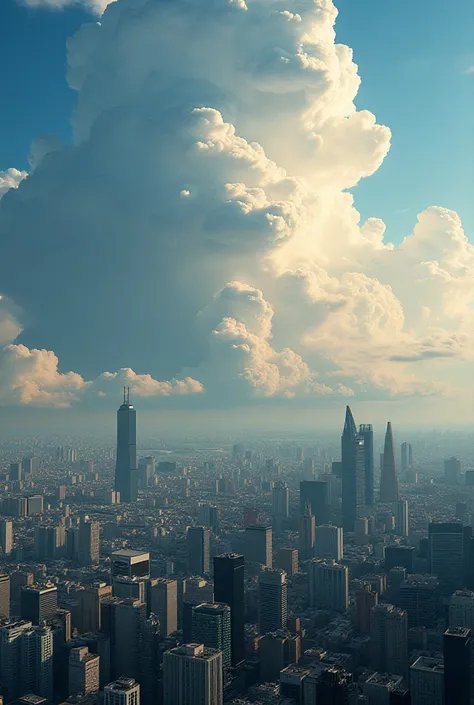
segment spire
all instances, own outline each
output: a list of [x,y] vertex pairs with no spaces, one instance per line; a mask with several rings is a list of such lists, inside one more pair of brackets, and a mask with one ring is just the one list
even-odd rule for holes
[[394,502],[399,500],[398,481],[396,471],[393,433],[391,422],[388,422],[385,437],[383,457],[383,462],[381,471],[380,492],[380,502]]
[[353,437],[357,436],[357,428],[353,417],[352,412],[349,406],[346,406],[346,411],[344,427],[343,432],[343,436],[348,436]]

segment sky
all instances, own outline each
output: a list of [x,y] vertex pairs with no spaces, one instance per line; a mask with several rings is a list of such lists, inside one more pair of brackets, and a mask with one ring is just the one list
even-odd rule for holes
[[0,76],[0,193],[6,193],[0,204],[0,344],[0,389],[6,409],[91,409],[107,411],[125,382],[149,412],[221,413],[322,418],[338,413],[347,401],[371,412],[434,423],[464,423],[474,410],[471,388],[473,301],[474,165],[471,117],[474,106],[473,6],[461,0],[386,0],[342,0],[332,1],[204,0],[119,0],[100,17],[101,8],[56,0],[3,0],[0,6],[0,40],[9,64]]

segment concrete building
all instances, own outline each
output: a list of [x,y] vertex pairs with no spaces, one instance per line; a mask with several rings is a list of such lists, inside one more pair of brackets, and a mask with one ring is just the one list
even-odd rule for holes
[[464,540],[463,525],[459,522],[431,522],[429,526],[429,539],[430,573],[437,576],[439,580],[439,589],[441,594],[447,596],[452,594],[459,588],[464,586]]
[[265,570],[260,574],[258,584],[259,612],[259,630],[262,635],[276,630],[285,628],[287,619],[287,589],[286,572],[276,569],[274,570]]
[[285,481],[277,481],[272,490],[272,515],[276,520],[287,519],[289,516],[289,489]]
[[112,553],[111,558],[111,572],[112,578],[117,576],[140,577],[150,576],[150,554],[146,552],[127,549],[120,549]]
[[363,684],[363,693],[368,701],[368,705],[391,705],[391,696],[394,690],[401,687],[403,680],[402,676],[376,672],[370,676]]
[[378,604],[373,609],[371,615],[371,628],[372,668],[382,673],[390,673],[406,677],[408,662],[408,617],[406,611],[389,604]]
[[310,606],[316,608],[340,611],[345,611],[348,607],[349,602],[348,591],[348,568],[333,561],[314,559],[309,564],[308,570],[309,578],[309,598]]
[[100,524],[96,521],[86,521],[79,524],[78,539],[78,551],[77,553],[78,563],[83,566],[97,565],[99,563],[100,543]]
[[150,583],[150,602],[151,612],[156,615],[160,623],[160,632],[163,638],[177,631],[177,613],[178,609],[177,602],[177,581],[172,579],[159,578],[153,579]]
[[245,544],[244,555],[245,561],[261,563],[268,568],[272,568],[272,555],[273,545],[272,528],[268,526],[257,525],[245,527]]
[[437,578],[433,575],[419,575],[413,574],[408,576],[406,580],[401,583],[400,587],[399,606],[406,610],[408,617],[408,624],[409,628],[422,626],[431,627],[435,624],[437,612],[437,594],[439,582]]
[[188,569],[191,575],[196,575],[201,576],[209,573],[210,569],[210,530],[206,527],[189,527],[186,535]]
[[121,678],[107,685],[104,689],[104,705],[140,705],[140,686],[133,678]]
[[100,631],[101,627],[101,619],[100,604],[103,599],[112,596],[112,586],[105,583],[95,583],[76,593],[80,602],[80,611],[79,609],[80,624],[78,627],[80,633],[94,633]]
[[474,592],[466,590],[458,590],[450,597],[449,610],[449,627],[465,627],[470,629],[474,633]]
[[276,567],[286,572],[288,576],[292,576],[298,573],[298,550],[296,549],[284,547],[279,549],[277,557],[277,563]]
[[89,653],[88,647],[84,646],[82,647],[75,647],[70,650],[68,666],[69,670],[69,694],[73,695],[90,693],[99,691],[100,658],[97,654]]
[[223,705],[223,675],[222,652],[207,648],[200,644],[186,644],[165,652],[163,659],[163,705],[170,705]]
[[29,620],[35,625],[39,625],[54,615],[57,609],[57,587],[52,585],[42,586],[32,585],[21,588],[21,615],[22,619]]
[[410,681],[411,705],[444,705],[444,663],[442,658],[434,658],[421,656],[410,666]]
[[23,693],[34,693],[51,701],[53,694],[53,654],[54,646],[52,629],[48,626],[33,626],[21,635],[21,665],[20,672],[21,686]]
[[356,608],[355,623],[357,631],[362,634],[371,634],[371,618],[372,610],[378,603],[378,593],[371,590],[369,586],[366,586],[366,589],[356,590]]
[[22,620],[10,621],[5,626],[0,626],[0,671],[3,695],[5,702],[9,702],[19,697],[23,691],[21,682],[22,664],[22,636],[32,628],[32,621]]
[[328,558],[339,562],[343,557],[343,531],[341,527],[330,525],[320,525],[315,528],[315,534],[314,555],[318,558]]
[[115,669],[115,674],[137,679],[140,677],[141,641],[142,627],[146,619],[146,604],[138,600],[130,599],[119,600],[115,607],[114,642],[112,646],[112,658]]
[[0,522],[0,544],[3,555],[8,556],[11,554],[13,547],[13,521],[6,519],[2,519]]
[[311,511],[309,503],[308,502],[300,519],[299,538],[299,558],[303,561],[312,559],[314,557],[315,535],[315,518]]
[[193,608],[193,642],[197,643],[201,643],[205,646],[222,652],[223,664],[224,670],[229,670],[231,666],[231,609],[226,603],[204,603]]
[[0,618],[10,619],[10,576],[6,574],[0,574]]
[[395,517],[395,531],[398,536],[407,537],[409,534],[409,517],[408,504],[407,500],[399,500],[395,505],[394,509]]

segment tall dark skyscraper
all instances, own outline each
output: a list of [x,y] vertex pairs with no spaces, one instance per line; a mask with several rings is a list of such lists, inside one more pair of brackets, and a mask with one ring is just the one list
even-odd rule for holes
[[315,518],[315,525],[327,524],[329,520],[329,487],[328,482],[311,480],[300,481],[300,513],[303,517],[309,504],[310,512]]
[[130,403],[129,392],[129,388],[124,390],[124,400],[117,413],[117,450],[115,480],[115,490],[120,492],[120,496],[121,502],[132,502],[137,500],[137,465],[136,442],[136,411]]
[[463,627],[447,629],[443,637],[444,673],[444,701],[445,705],[469,705],[470,701],[470,686],[471,676],[470,672],[471,652],[471,630]]
[[399,498],[398,481],[396,472],[394,442],[391,422],[388,422],[385,438],[382,467],[381,471],[380,490],[380,502],[396,502]]
[[244,556],[237,554],[226,554],[214,557],[214,598],[216,602],[227,604],[231,609],[231,656],[232,666],[236,666],[245,660],[244,645],[245,638],[244,624]]
[[374,453],[373,426],[370,424],[360,424],[359,435],[364,439],[364,454],[365,476],[365,504],[372,507],[374,503]]
[[347,405],[344,427],[341,440],[342,474],[342,504],[343,526],[345,531],[354,531],[355,520],[362,514],[365,503],[365,466],[364,439],[358,433],[350,407]]

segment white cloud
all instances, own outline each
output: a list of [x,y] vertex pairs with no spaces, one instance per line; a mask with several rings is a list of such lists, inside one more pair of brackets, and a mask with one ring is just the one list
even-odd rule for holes
[[0,171],[0,200],[5,194],[5,193],[11,189],[16,189],[19,185],[23,179],[25,179],[29,174],[25,171],[21,171],[14,168],[10,168],[5,171]]
[[60,10],[72,6],[77,6],[95,14],[101,15],[109,4],[110,4],[116,0],[16,0],[21,4],[25,5],[32,8],[43,8],[55,10]]

